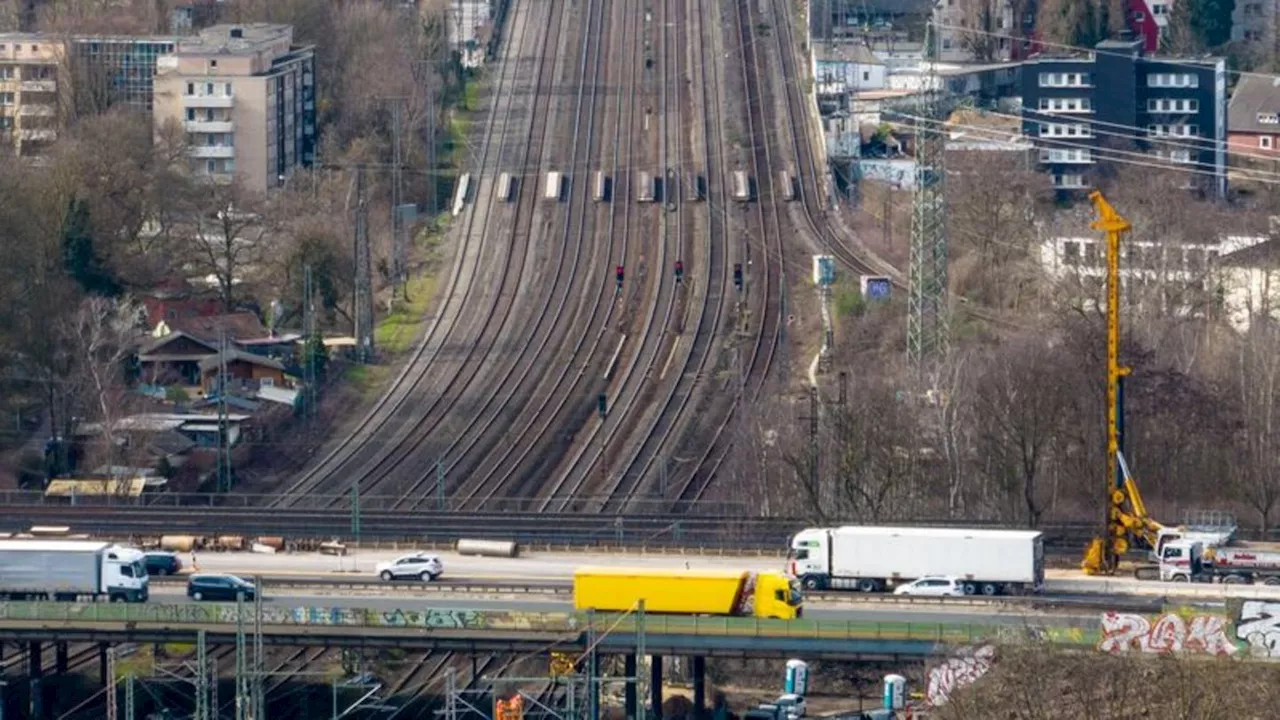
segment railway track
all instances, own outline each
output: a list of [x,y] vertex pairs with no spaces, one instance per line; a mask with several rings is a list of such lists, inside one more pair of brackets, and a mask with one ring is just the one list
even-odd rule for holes
[[[546,66],[546,49],[559,23],[550,22],[554,3],[517,4],[511,23],[504,27],[510,50],[499,61],[493,91],[495,99],[473,169],[478,179],[476,201],[469,206],[459,232],[459,250],[445,303],[403,370],[377,404],[328,455],[297,479],[273,505],[277,507],[304,507],[310,504],[309,496],[335,485],[359,484],[367,488],[396,473],[406,472],[412,452],[422,445],[423,430],[454,379],[475,359],[487,336],[493,343],[493,330],[503,323],[481,323],[477,333],[474,318],[511,310],[513,289],[505,293],[514,263],[522,261],[525,254],[500,244],[489,226],[501,223],[496,177],[508,145],[523,149],[521,168],[528,160],[536,115],[533,104],[538,98],[517,91],[518,86],[536,86]],[[493,283],[491,276],[478,281],[478,267],[500,267],[499,283]],[[521,127],[519,138],[509,138],[513,124]],[[458,320],[465,305],[472,323]],[[477,307],[488,307],[488,313],[476,313]]]
[[[460,538],[497,538],[544,546],[686,548],[721,548],[727,550],[780,550],[795,531],[813,523],[804,519],[732,517],[692,517],[685,515],[594,516],[575,513],[437,513],[370,510],[361,514],[361,539],[366,540],[451,543]],[[344,510],[224,508],[217,512],[175,512],[173,508],[121,507],[20,506],[0,508],[0,532],[26,532],[33,524],[69,526],[76,532],[113,537],[151,537],[176,534],[266,536],[282,536],[292,540],[352,537],[351,512]],[[1097,531],[1094,523],[1042,525],[1048,547],[1063,543],[1078,550]],[[903,520],[908,525],[1003,527],[998,522]],[[1258,540],[1256,531],[1243,530],[1241,537]]]

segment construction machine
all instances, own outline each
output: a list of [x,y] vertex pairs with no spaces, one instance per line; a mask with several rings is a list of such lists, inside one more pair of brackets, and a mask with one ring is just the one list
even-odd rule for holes
[[1165,545],[1180,540],[1201,542],[1209,548],[1230,544],[1237,529],[1233,517],[1220,513],[1204,513],[1177,526],[1165,526],[1150,516],[1124,456],[1124,415],[1123,411],[1124,381],[1131,369],[1119,362],[1120,322],[1120,238],[1133,227],[1109,203],[1099,191],[1089,195],[1099,216],[1090,226],[1105,233],[1107,242],[1106,256],[1107,362],[1107,408],[1106,503],[1101,534],[1089,543],[1081,567],[1088,575],[1111,575],[1118,569],[1120,558],[1136,544],[1145,545],[1151,552],[1150,559],[1159,564]]
[[1089,575],[1113,574],[1118,567],[1120,557],[1129,550],[1134,539],[1153,549],[1158,549],[1160,533],[1165,527],[1149,515],[1133,476],[1129,471],[1123,455],[1123,382],[1131,369],[1119,363],[1120,317],[1120,238],[1131,229],[1132,225],[1115,210],[1100,192],[1094,191],[1089,195],[1099,216],[1090,226],[1105,233],[1107,245],[1106,254],[1107,272],[1106,289],[1107,331],[1107,429],[1106,478],[1107,500],[1102,533],[1089,544],[1081,567]]

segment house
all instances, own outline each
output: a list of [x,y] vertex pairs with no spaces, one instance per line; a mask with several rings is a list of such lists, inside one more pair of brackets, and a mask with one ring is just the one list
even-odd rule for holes
[[1129,30],[1143,41],[1143,48],[1146,53],[1155,53],[1159,49],[1162,36],[1168,25],[1172,11],[1173,0],[1127,0],[1127,23]]
[[192,386],[200,383],[200,363],[210,357],[216,357],[219,349],[215,343],[179,331],[169,333],[148,342],[139,349],[138,360],[141,370],[140,382],[149,385],[164,386],[178,384]]
[[1040,147],[1040,166],[1054,177],[1054,186],[1066,192],[1094,187],[1094,176],[1109,158],[1124,157],[1105,152],[1114,143],[1136,143],[1141,152],[1151,155],[1151,165],[1192,166],[1199,172],[1193,177],[1208,194],[1223,198],[1226,192],[1226,59],[1219,57],[1178,59],[1145,56],[1141,39],[1122,39],[1099,42],[1095,52],[1081,55],[1043,55],[1027,61],[1022,71],[1023,131]]
[[1280,320],[1280,238],[1272,238],[1220,257],[1219,264],[1222,269],[1222,284],[1224,309],[1232,326],[1240,332],[1247,332],[1254,319],[1265,318],[1273,321]]
[[835,94],[886,88],[886,67],[884,62],[863,43],[826,43],[814,49],[814,78],[822,93]]
[[1231,42],[1243,44],[1248,49],[1274,52],[1277,35],[1277,21],[1280,17],[1280,0],[1236,0],[1232,9]]
[[222,336],[230,343],[236,343],[270,337],[270,333],[255,313],[242,311],[208,316],[190,316],[164,320],[153,327],[152,335],[156,337],[179,331],[191,336],[216,344]]
[[1228,144],[1231,149],[1250,155],[1280,157],[1280,77],[1253,75],[1242,75],[1231,98],[1227,113],[1228,125]]
[[220,314],[222,303],[216,292],[195,290],[184,280],[172,279],[160,283],[138,298],[147,313],[147,328],[155,329],[163,322],[172,322],[197,317],[206,317]]
[[238,388],[248,388],[255,389],[261,385],[286,386],[286,376],[283,364],[274,359],[234,349],[228,349],[221,355],[217,353],[201,360],[199,364],[201,385],[207,394],[217,393],[218,389],[219,368],[225,366],[228,392]]
[[921,37],[935,0],[824,0],[823,2],[810,4],[810,34],[813,39],[824,40],[870,35],[895,36],[903,40],[911,36]]

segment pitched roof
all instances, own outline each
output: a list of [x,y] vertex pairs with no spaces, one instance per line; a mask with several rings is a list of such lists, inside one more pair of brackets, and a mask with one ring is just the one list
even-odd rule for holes
[[884,63],[871,49],[861,42],[850,42],[846,43],[821,43],[816,46],[817,62],[845,62],[866,65],[884,65]]
[[[1280,133],[1280,78],[1245,75],[1240,80],[1231,98],[1228,108],[1228,128],[1230,132]],[[1271,122],[1260,122],[1263,117]]]
[[[283,371],[285,367],[281,363],[271,358],[237,350],[230,349],[225,352],[226,363],[231,363],[237,361],[241,361]],[[220,361],[218,354],[200,360],[199,367],[202,371],[216,369]]]
[[[139,356],[151,356],[156,355],[156,351],[177,340],[184,338],[208,348],[209,352],[216,353],[217,347],[208,341],[181,331],[177,331],[149,341],[139,349]],[[146,359],[156,360],[161,358],[151,357]],[[165,359],[173,359],[166,357]]]
[[1272,268],[1280,266],[1280,240],[1267,240],[1243,248],[1222,256],[1218,261],[1219,266],[1242,267]]
[[268,336],[269,332],[259,319],[257,315],[251,312],[236,312],[227,314],[207,317],[181,317],[163,321],[172,331],[185,333],[190,336],[201,338],[207,341],[216,341],[221,333],[225,333],[228,341],[262,338]]

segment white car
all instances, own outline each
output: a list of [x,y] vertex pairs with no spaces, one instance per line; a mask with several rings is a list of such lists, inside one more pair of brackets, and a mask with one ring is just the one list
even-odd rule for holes
[[425,582],[433,581],[439,577],[444,569],[438,556],[426,553],[415,553],[400,557],[391,562],[379,563],[376,567],[376,572],[383,581],[391,581],[397,579],[419,579]]
[[923,577],[905,585],[897,587],[894,591],[894,595],[904,595],[930,597],[961,596],[965,595],[963,582],[953,577]]

